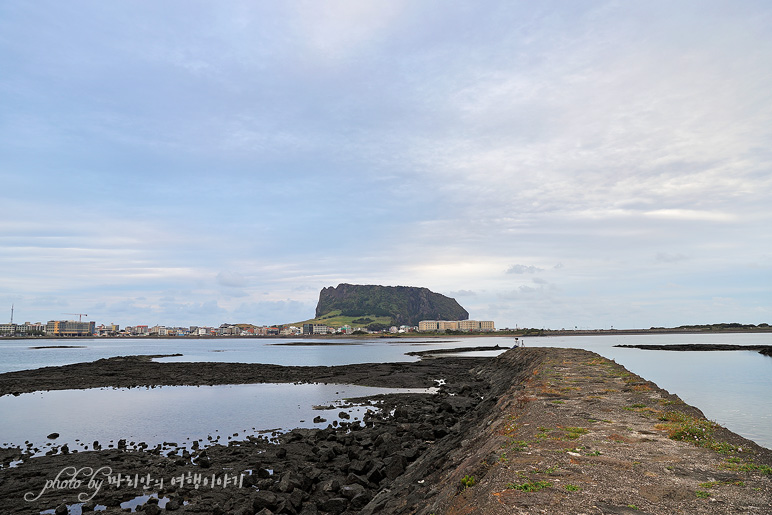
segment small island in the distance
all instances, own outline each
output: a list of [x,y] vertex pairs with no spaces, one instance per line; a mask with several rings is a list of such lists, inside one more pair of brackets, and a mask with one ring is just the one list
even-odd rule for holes
[[630,345],[624,344],[615,345],[614,347],[627,348],[633,348],[645,350],[682,351],[734,351],[738,350],[745,351],[756,351],[766,356],[772,357],[772,345],[745,345],[723,344],[634,344]]

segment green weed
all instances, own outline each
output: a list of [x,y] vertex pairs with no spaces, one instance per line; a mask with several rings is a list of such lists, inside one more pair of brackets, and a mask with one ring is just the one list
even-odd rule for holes
[[717,481],[711,481],[709,482],[705,482],[700,484],[699,486],[706,489],[709,489],[720,486],[732,485],[737,486],[744,487],[745,483],[742,481],[725,481],[721,482]]
[[733,458],[728,459],[726,463],[722,464],[722,468],[735,471],[752,472],[758,472],[764,475],[772,475],[772,467],[765,465],[759,465],[751,461],[743,463],[739,458]]
[[665,423],[655,425],[655,429],[666,430],[670,439],[689,442],[698,446],[708,448],[717,452],[725,454],[729,454],[737,451],[737,447],[728,443],[718,441],[713,438],[713,432],[719,426],[714,422],[686,415],[679,412],[671,411],[661,415],[659,419]]
[[570,439],[576,439],[590,431],[586,428],[578,427],[567,427],[563,429],[566,431],[566,437]]
[[553,483],[546,481],[531,481],[524,483],[520,484],[508,483],[505,488],[518,490],[528,492],[533,492],[538,491],[542,489],[551,487]]
[[465,475],[461,480],[461,484],[464,489],[473,487],[475,484],[475,480],[474,476]]
[[509,442],[514,451],[518,452],[523,451],[529,447],[529,444],[525,441],[520,440],[516,440],[516,441]]

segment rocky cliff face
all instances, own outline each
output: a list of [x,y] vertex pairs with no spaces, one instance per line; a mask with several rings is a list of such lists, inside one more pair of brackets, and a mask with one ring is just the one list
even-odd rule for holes
[[335,310],[340,310],[343,316],[364,316],[369,315],[390,316],[395,325],[417,325],[420,320],[465,320],[469,318],[469,314],[455,299],[433,292],[426,288],[415,287],[341,284],[336,287],[328,287],[321,290],[316,312],[316,318]]

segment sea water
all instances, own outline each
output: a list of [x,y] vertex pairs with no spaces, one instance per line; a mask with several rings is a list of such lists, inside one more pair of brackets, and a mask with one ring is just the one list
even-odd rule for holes
[[[97,440],[102,448],[117,447],[119,439],[125,439],[129,447],[136,448],[141,441],[152,448],[159,444],[163,450],[190,449],[195,440],[203,447],[212,443],[226,444],[230,441],[244,440],[248,436],[264,435],[269,437],[292,428],[323,428],[338,422],[360,422],[367,411],[377,410],[378,406],[370,403],[352,403],[347,400],[389,393],[435,393],[436,388],[396,389],[320,383],[290,384],[259,384],[200,386],[175,386],[128,388],[96,388],[81,390],[55,390],[0,397],[0,445],[26,447],[26,441],[39,450],[33,454],[43,454],[54,446],[68,445],[69,450],[91,450]],[[55,432],[57,438],[47,438]]]
[[[705,343],[724,343],[740,345],[772,345],[772,334],[723,334],[600,335],[520,338],[528,346],[583,348],[616,361],[633,372],[680,396],[684,401],[701,409],[707,417],[768,448],[772,446],[772,359],[752,351],[703,351],[681,352],[618,348],[613,345]],[[204,361],[266,363],[285,365],[330,365],[377,362],[414,361],[419,358],[405,355],[407,351],[497,345],[512,347],[515,338],[490,336],[473,338],[392,338],[313,340],[259,339],[105,339],[83,340],[0,340],[0,371],[20,370],[88,361],[119,355],[183,354],[176,357],[162,358],[157,361]],[[201,420],[218,420],[210,415],[219,401],[212,401],[197,387],[174,387],[193,388],[186,410]],[[289,396],[305,395],[297,385],[282,385],[268,397],[274,405],[287,405],[294,402],[309,407],[316,402],[309,396],[306,401],[289,400]],[[0,397],[0,419],[10,419],[11,414],[33,411],[31,396],[13,405],[3,403],[8,396]],[[134,416],[163,433],[163,416],[145,417],[150,404],[137,401],[123,404],[139,406]],[[75,390],[58,401],[61,406],[85,405],[85,390]],[[140,389],[131,389],[124,393],[108,389],[103,395],[141,396]],[[259,427],[245,418],[234,426]],[[498,352],[483,351],[466,354],[495,356]],[[0,440],[5,440],[5,429],[0,428]],[[36,346],[53,346],[58,348],[31,349]],[[22,422],[5,427],[23,427]],[[200,432],[210,432],[212,428],[206,426]],[[292,421],[281,426],[291,429]],[[120,433],[110,439],[125,438]],[[64,344],[80,348],[62,348]],[[63,422],[56,431],[62,433]],[[271,429],[269,424],[258,429]],[[282,345],[296,342],[302,345]],[[94,426],[102,423],[92,420]]]

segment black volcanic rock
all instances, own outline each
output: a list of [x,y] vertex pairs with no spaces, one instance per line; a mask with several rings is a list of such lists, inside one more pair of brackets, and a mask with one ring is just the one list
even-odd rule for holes
[[724,344],[647,344],[627,345],[619,344],[614,347],[635,348],[645,350],[685,351],[757,351],[763,355],[772,357],[772,346],[768,345],[746,345]]
[[364,317],[368,315],[390,317],[395,325],[417,325],[420,320],[468,320],[469,314],[455,299],[433,292],[426,288],[401,286],[355,285],[343,283],[335,287],[328,287],[321,290],[316,312],[317,318],[338,309],[343,316]]

